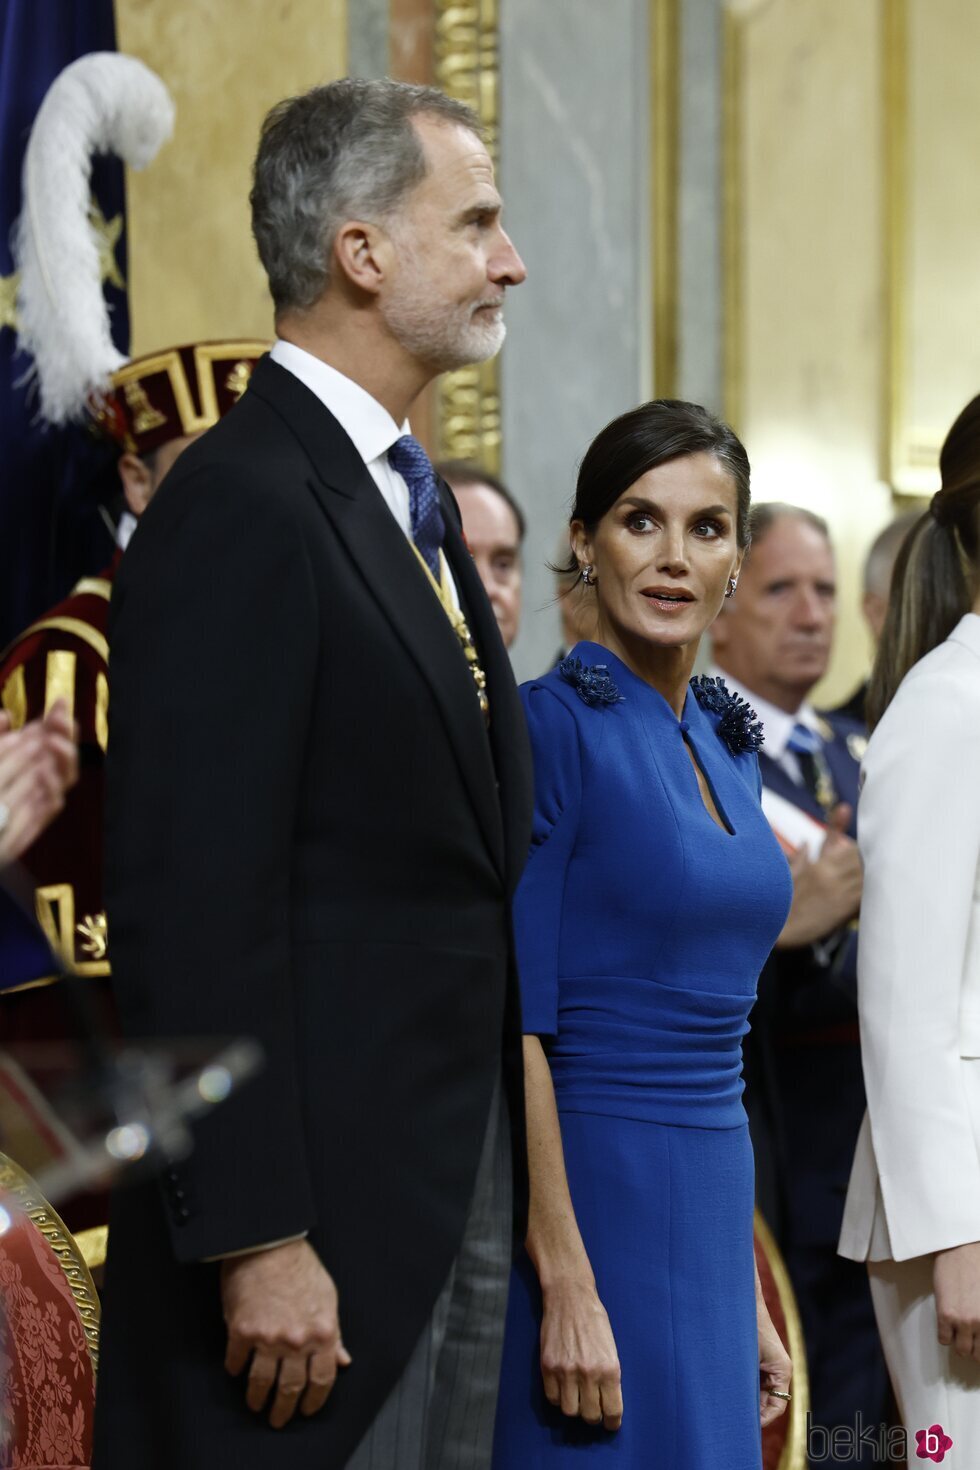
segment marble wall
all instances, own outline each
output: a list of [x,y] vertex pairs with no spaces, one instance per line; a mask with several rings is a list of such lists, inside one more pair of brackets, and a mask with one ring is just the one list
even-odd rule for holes
[[500,14],[500,173],[506,225],[527,266],[529,279],[508,298],[508,336],[501,363],[504,477],[528,515],[524,625],[514,654],[518,675],[525,679],[547,667],[558,646],[559,629],[551,576],[546,568],[568,516],[578,463],[594,434],[610,419],[648,395],[652,357],[649,288],[649,49],[647,0],[504,0]]

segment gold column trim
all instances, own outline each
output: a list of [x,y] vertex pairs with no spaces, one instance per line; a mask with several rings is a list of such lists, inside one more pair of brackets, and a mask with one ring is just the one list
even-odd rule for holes
[[907,457],[905,441],[906,331],[905,307],[908,215],[908,0],[879,0],[881,39],[881,94],[882,206],[881,219],[884,296],[881,372],[880,478],[896,489]]
[[0,1194],[11,1199],[14,1205],[22,1211],[47,1242],[62,1269],[78,1311],[93,1369],[97,1374],[98,1366],[101,1308],[91,1273],[82,1253],[61,1218],[40,1192],[34,1180],[6,1155],[0,1153]]
[[[497,0],[435,0],[435,85],[453,97],[469,105],[478,113],[486,131],[487,146],[496,167],[498,160],[498,123],[499,37]],[[438,384],[438,438],[440,456],[477,462],[493,472],[500,470],[501,422],[498,360],[492,360],[443,375]]]
[[744,352],[744,223],[743,202],[744,176],[742,161],[744,156],[743,97],[746,12],[725,4],[722,25],[722,297],[723,333],[722,380],[724,418],[737,429],[743,416]]
[[681,62],[679,0],[651,0],[651,73],[654,88],[650,116],[653,172],[651,198],[652,206],[651,236],[653,243],[653,314],[654,392],[657,397],[675,397],[678,365],[678,205],[680,154],[680,104],[679,81]]

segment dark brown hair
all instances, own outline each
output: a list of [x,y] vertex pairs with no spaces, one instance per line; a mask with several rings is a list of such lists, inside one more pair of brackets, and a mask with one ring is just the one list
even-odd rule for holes
[[950,429],[940,455],[942,486],[926,511],[908,533],[896,562],[885,623],[870,682],[867,704],[868,723],[872,729],[879,722],[906,674],[922,657],[945,640],[972,603],[980,558],[980,395],[967,405]]
[[[699,453],[711,453],[729,474],[735,486],[737,502],[736,537],[738,546],[743,549],[749,542],[750,488],[750,467],[746,451],[732,429],[700,405],[673,399],[661,399],[647,402],[611,421],[595,438],[585,454],[580,467],[570,521],[579,520],[590,530],[608,513],[621,495],[648,471],[669,461]],[[553,568],[558,572],[578,572],[574,555],[565,566]]]

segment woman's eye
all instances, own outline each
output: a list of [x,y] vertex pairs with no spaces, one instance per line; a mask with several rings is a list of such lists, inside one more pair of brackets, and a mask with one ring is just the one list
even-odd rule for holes
[[696,524],[695,531],[702,539],[708,539],[720,535],[722,531],[720,524],[716,521],[712,520],[706,520]]
[[629,519],[627,524],[631,530],[642,532],[649,530],[652,524],[650,516],[642,513],[634,513]]

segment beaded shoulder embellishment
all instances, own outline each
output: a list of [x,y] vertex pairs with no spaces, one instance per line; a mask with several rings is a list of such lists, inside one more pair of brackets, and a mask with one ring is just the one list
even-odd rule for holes
[[562,678],[572,685],[583,702],[592,707],[597,707],[622,702],[623,698],[604,664],[586,665],[578,658],[566,657],[558,665],[557,671]]
[[690,681],[696,700],[701,707],[721,717],[718,732],[734,755],[747,752],[758,752],[764,744],[764,729],[753,708],[740,696],[728,690],[724,680],[703,675]]

